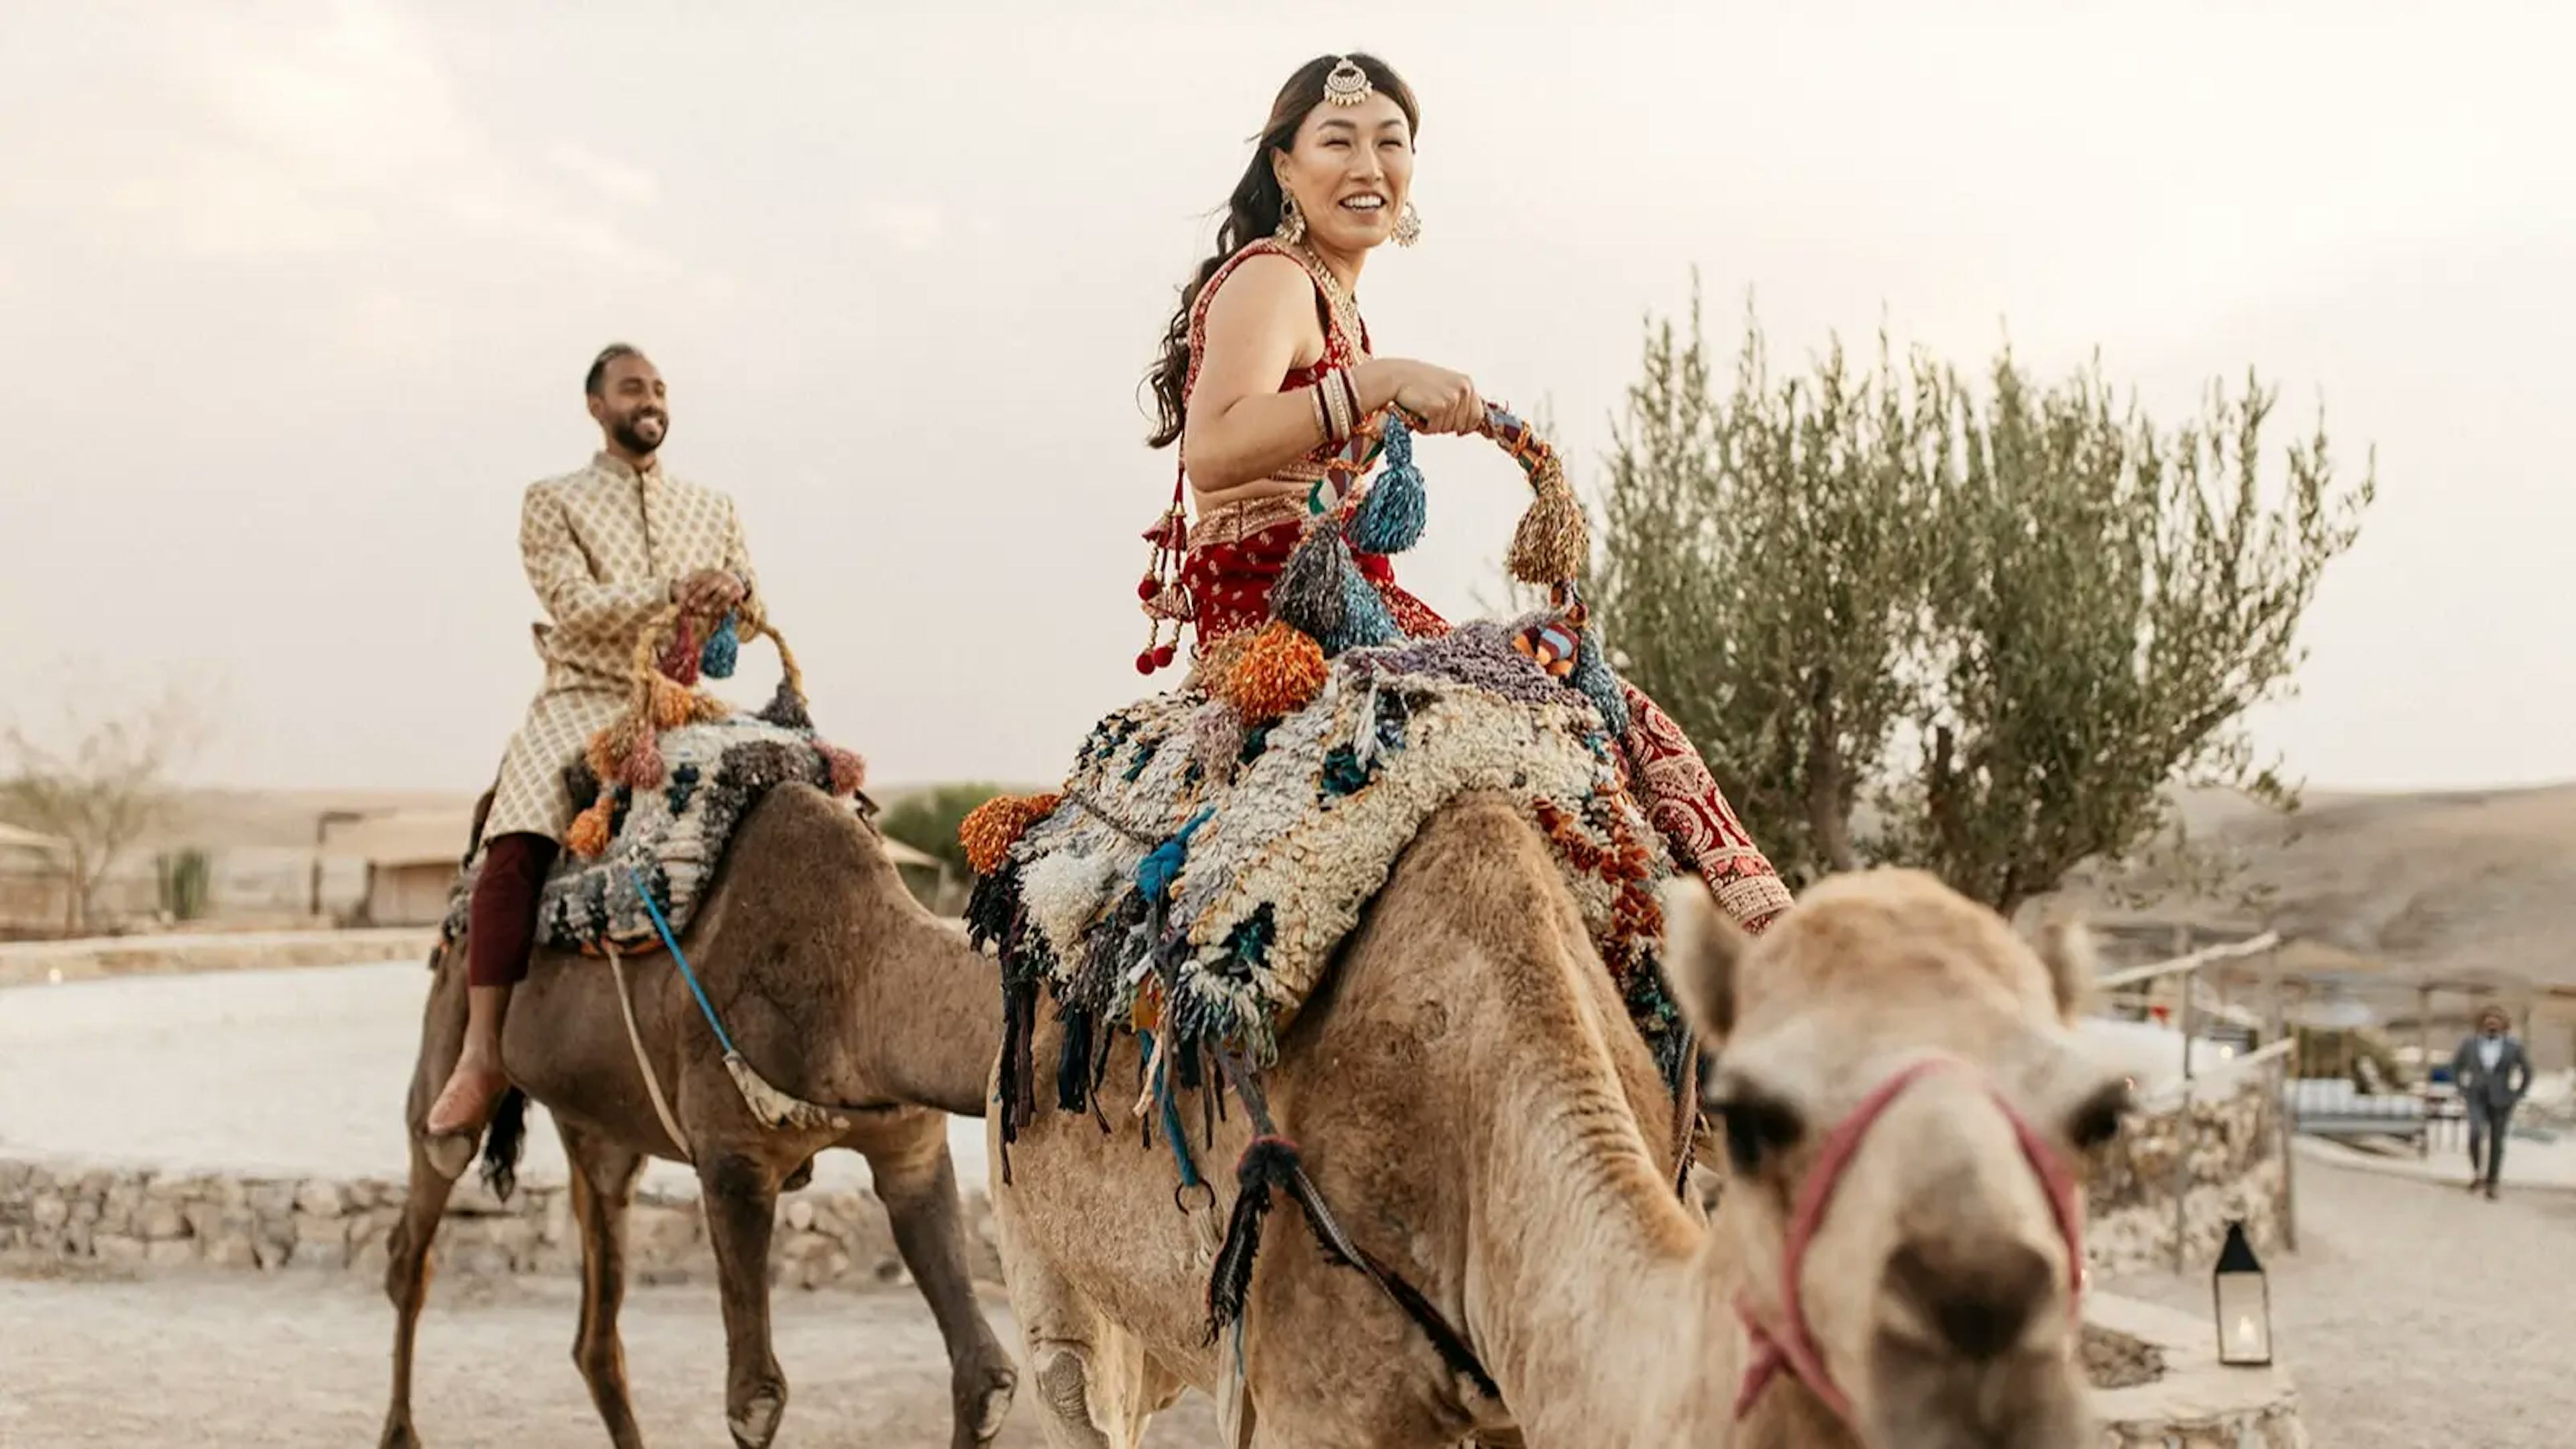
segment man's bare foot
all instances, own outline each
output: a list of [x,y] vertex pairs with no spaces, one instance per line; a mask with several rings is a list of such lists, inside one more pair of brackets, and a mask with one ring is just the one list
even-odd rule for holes
[[452,1072],[428,1114],[424,1129],[428,1136],[437,1137],[476,1132],[487,1123],[495,1103],[510,1084],[505,1072],[462,1059]]

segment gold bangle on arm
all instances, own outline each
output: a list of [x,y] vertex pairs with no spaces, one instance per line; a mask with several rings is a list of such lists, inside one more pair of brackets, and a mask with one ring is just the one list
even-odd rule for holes
[[1348,440],[1355,425],[1348,394],[1344,388],[1336,384],[1339,372],[1327,374],[1318,380],[1317,386],[1321,391],[1331,422],[1328,441],[1337,445]]

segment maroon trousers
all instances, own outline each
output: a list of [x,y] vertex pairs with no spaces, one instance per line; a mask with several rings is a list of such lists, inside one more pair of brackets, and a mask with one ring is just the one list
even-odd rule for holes
[[500,835],[486,844],[485,859],[470,900],[468,927],[469,985],[476,987],[513,986],[526,978],[534,938],[540,892],[558,850],[554,840],[527,832]]

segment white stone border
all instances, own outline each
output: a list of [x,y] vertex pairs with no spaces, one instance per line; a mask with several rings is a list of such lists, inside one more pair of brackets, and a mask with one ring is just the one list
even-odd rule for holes
[[439,936],[434,927],[224,933],[152,934],[0,944],[0,990],[121,977],[370,964],[391,960],[426,961]]
[[2129,1388],[2098,1390],[2092,1395],[2103,1449],[2309,1449],[2310,1441],[2300,1415],[2296,1392],[2288,1373],[2280,1367],[2234,1368],[2217,1363],[2214,1321],[2130,1299],[2095,1292],[2086,1299],[2086,1318],[2090,1324],[2152,1345],[2162,1355],[2163,1371],[2154,1381]]

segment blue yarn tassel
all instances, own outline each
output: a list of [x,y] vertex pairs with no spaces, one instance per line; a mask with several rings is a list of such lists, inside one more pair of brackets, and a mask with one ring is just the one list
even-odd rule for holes
[[725,679],[733,675],[738,661],[740,644],[734,615],[729,613],[709,636],[702,649],[700,659],[700,673],[710,678]]
[[1337,655],[1346,649],[1372,647],[1393,643],[1403,636],[1378,589],[1354,563],[1342,572],[1343,603],[1341,627],[1330,637],[1318,639],[1329,655]]
[[1186,861],[1190,839],[1213,815],[1214,807],[1205,807],[1193,816],[1176,834],[1160,844],[1141,861],[1136,872],[1137,888],[1149,903],[1162,903]]
[[1386,424],[1382,453],[1383,467],[1355,513],[1350,530],[1351,543],[1363,552],[1384,555],[1410,550],[1421,538],[1427,518],[1427,496],[1424,478],[1413,460],[1411,435],[1400,414],[1391,414]]
[[1576,666],[1571,683],[1594,703],[1614,738],[1624,740],[1630,728],[1631,716],[1620,680],[1608,665],[1595,630],[1586,627],[1579,637]]
[[1272,615],[1330,648],[1345,627],[1349,597],[1345,576],[1357,572],[1347,544],[1334,520],[1326,519],[1311,525],[1289,558],[1272,590]]

